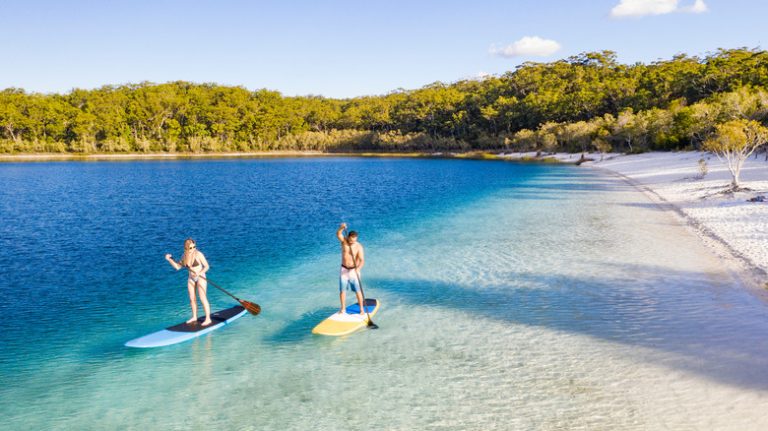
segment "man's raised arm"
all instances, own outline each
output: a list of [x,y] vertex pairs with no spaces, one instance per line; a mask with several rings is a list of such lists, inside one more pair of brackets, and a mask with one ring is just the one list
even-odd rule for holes
[[336,233],[337,238],[341,243],[345,242],[345,239],[343,235],[343,232],[347,227],[346,223],[342,223]]

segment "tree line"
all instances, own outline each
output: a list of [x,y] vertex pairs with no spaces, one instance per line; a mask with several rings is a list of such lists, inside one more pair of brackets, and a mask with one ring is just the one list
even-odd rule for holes
[[385,95],[338,99],[317,96],[287,97],[275,91],[186,82],[154,83],[107,86],[91,90],[76,89],[66,94],[38,94],[11,87],[0,92],[0,152],[67,152],[71,153],[272,151],[277,150],[356,151],[460,151],[464,150],[567,151],[610,150],[631,152],[699,148],[727,121],[744,120],[765,124],[768,119],[768,52],[756,49],[723,49],[703,57],[683,55],[651,63],[620,64],[612,51],[590,52],[549,63],[528,62],[502,75],[447,84],[438,82],[415,90],[397,90]]

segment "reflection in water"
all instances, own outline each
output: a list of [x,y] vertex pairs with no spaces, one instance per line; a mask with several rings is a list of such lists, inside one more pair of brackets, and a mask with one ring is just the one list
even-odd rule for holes
[[214,338],[211,332],[201,337],[195,338],[192,342],[190,355],[191,363],[194,367],[196,372],[195,376],[202,381],[208,382],[213,380],[213,368],[215,353],[213,348]]

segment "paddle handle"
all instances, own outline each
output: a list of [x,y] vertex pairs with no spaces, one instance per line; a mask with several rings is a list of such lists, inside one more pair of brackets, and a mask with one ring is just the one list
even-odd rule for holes
[[221,291],[228,295],[234,299],[239,302],[241,302],[241,300],[229,292],[222,288],[206,277],[200,276],[203,280],[205,280],[210,284]]
[[254,315],[258,315],[261,311],[261,307],[257,304],[249,301],[243,300],[237,297],[223,288],[218,285],[214,282],[201,274],[197,277],[201,278],[214,287],[232,298],[236,301],[240,303],[247,311]]
[[[213,286],[231,297],[237,301],[240,302],[241,300],[229,292],[219,286],[209,279],[201,275],[199,275],[199,277],[206,281]],[[189,268],[185,263],[181,266],[189,269]]]

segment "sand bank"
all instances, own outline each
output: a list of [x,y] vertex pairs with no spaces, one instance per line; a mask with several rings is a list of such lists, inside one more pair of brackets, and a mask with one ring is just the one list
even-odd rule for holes
[[[757,158],[753,157],[746,162],[741,174],[742,186],[752,190],[738,193],[721,193],[730,183],[731,177],[727,168],[715,155],[701,152],[662,153],[658,152],[635,155],[611,155],[588,162],[583,165],[602,169],[621,176],[645,192],[655,203],[676,213],[719,254],[738,266],[748,276],[750,284],[768,288],[768,275],[768,202],[748,202],[757,196],[768,196],[768,163],[762,155]],[[699,168],[699,159],[706,160],[708,173],[702,177]]]

